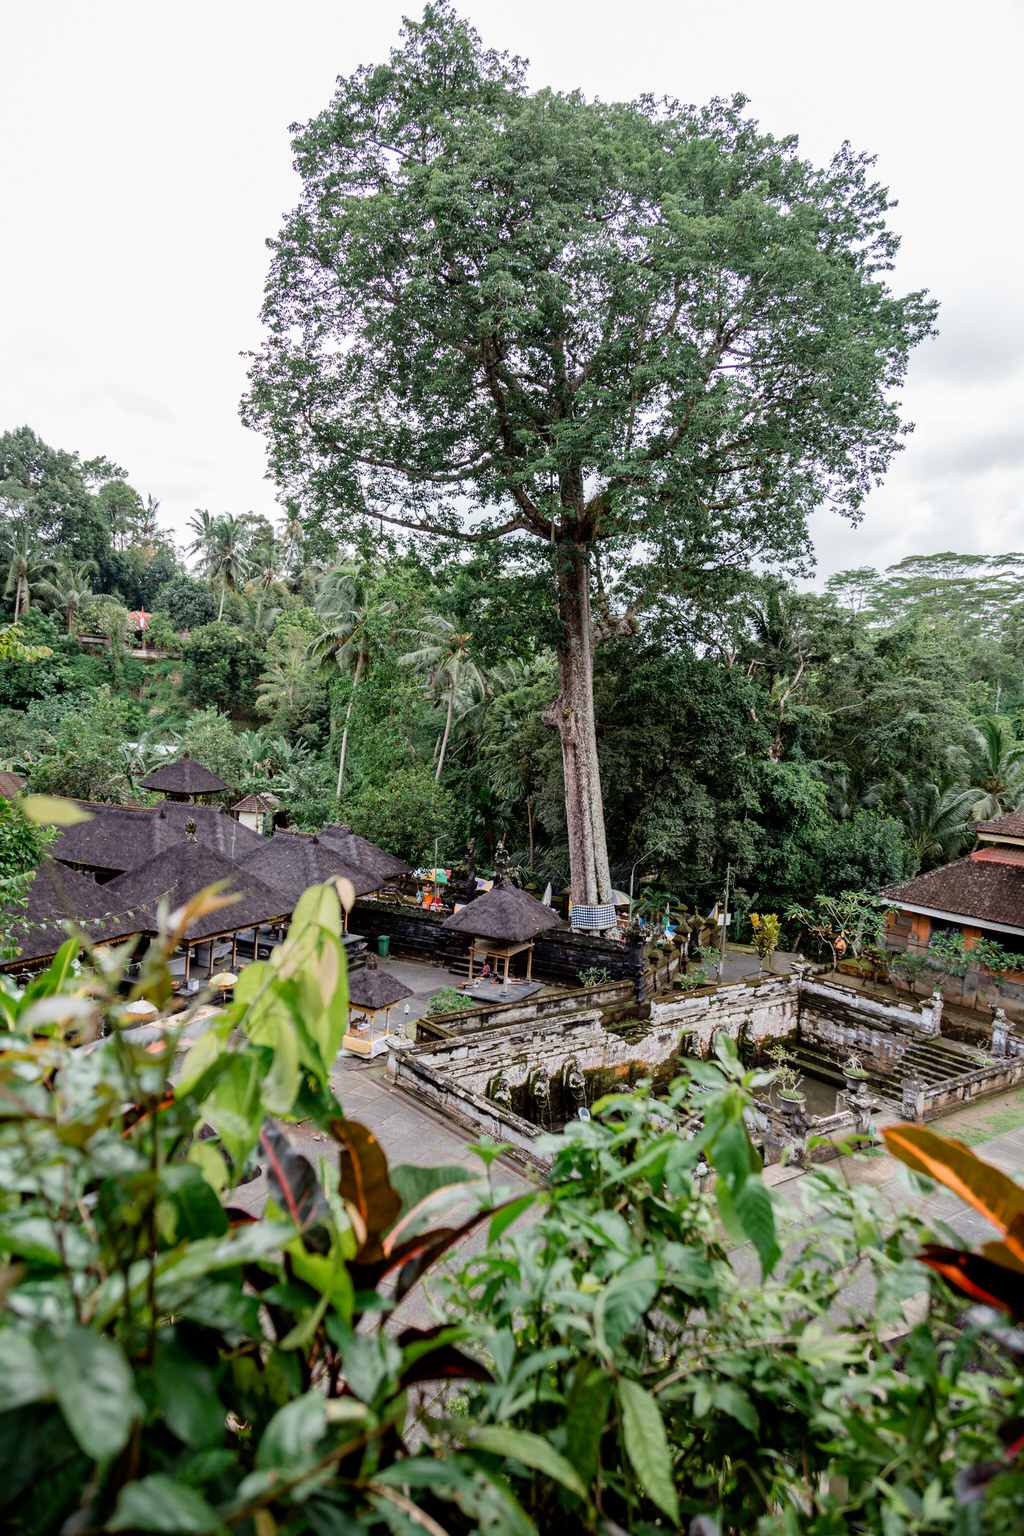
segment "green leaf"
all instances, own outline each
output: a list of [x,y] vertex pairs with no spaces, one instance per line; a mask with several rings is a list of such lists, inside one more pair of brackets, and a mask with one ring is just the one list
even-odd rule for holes
[[141,1415],[142,1408],[136,1395],[133,1375],[120,1347],[111,1340],[82,1326],[63,1332],[37,1332],[36,1343],[45,1361],[59,1406],[68,1425],[83,1451],[95,1461],[107,1461],[119,1453],[127,1442],[134,1420]]
[[43,1359],[29,1337],[12,1326],[0,1328],[0,1414],[52,1395],[52,1390]]
[[725,1382],[715,1384],[711,1389],[711,1401],[713,1406],[734,1419],[753,1434],[757,1434],[759,1427],[759,1418],[750,1397],[734,1383]]
[[168,1245],[222,1236],[228,1232],[228,1220],[220,1200],[197,1166],[191,1161],[170,1163],[160,1171],[160,1198],[162,1204],[169,1207],[173,1213],[174,1233],[168,1237]]
[[577,1371],[570,1393],[566,1418],[566,1449],[568,1458],[586,1484],[591,1484],[595,1478],[599,1462],[601,1440],[606,1426],[613,1385],[612,1377],[603,1370],[589,1370],[583,1364]]
[[163,1418],[173,1433],[195,1451],[216,1445],[224,1438],[225,1414],[217,1394],[212,1372],[190,1352],[180,1347],[172,1335],[161,1338],[153,1378],[154,1388]]
[[45,795],[29,795],[20,799],[18,806],[23,815],[37,824],[67,826],[90,820],[92,816],[72,801]]
[[420,1167],[415,1165],[401,1164],[390,1168],[390,1178],[393,1187],[401,1198],[402,1206],[399,1219],[403,1218],[410,1210],[435,1191],[454,1184],[464,1183],[478,1177],[465,1168],[457,1165],[448,1166]]
[[776,1238],[774,1215],[769,1191],[756,1175],[746,1179],[734,1196],[735,1211],[739,1221],[758,1254],[763,1275],[769,1274],[779,1259],[781,1251]]
[[527,1194],[511,1202],[498,1210],[492,1219],[489,1228],[489,1243],[493,1244],[497,1242],[506,1229],[538,1199],[537,1194]]
[[287,1404],[274,1415],[261,1438],[256,1456],[256,1467],[261,1470],[277,1472],[282,1477],[293,1476],[316,1459],[319,1445],[327,1430],[327,1399],[321,1392],[311,1391]]
[[200,1492],[185,1484],[160,1474],[153,1474],[126,1485],[121,1491],[114,1514],[104,1528],[110,1531],[126,1531],[135,1530],[170,1533],[217,1533],[224,1529],[221,1519]]
[[653,1502],[675,1525],[679,1525],[679,1504],[673,1477],[673,1467],[665,1426],[657,1403],[637,1382],[621,1378],[616,1387],[627,1454],[637,1476]]
[[654,1301],[659,1289],[660,1269],[657,1260],[651,1255],[645,1255],[623,1266],[598,1294],[594,1314],[595,1335],[613,1350],[636,1324]]
[[539,1435],[523,1430],[494,1425],[477,1427],[466,1437],[466,1443],[474,1449],[505,1457],[511,1457],[553,1479],[585,1502],[589,1502],[588,1491],[575,1467]]

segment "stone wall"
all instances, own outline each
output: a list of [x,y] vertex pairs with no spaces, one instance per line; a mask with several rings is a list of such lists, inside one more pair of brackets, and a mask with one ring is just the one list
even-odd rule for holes
[[1004,1092],[1024,1082],[1024,1058],[1016,1056],[939,1083],[924,1084],[907,1077],[903,1083],[902,1113],[905,1119],[920,1123],[937,1118],[977,1099]]
[[799,1038],[808,1044],[820,1048],[840,1062],[854,1052],[868,1071],[877,1075],[887,1075],[896,1070],[910,1044],[937,1035],[941,1013],[931,999],[916,1005],[908,1002],[891,1004],[819,979],[804,978],[799,987]]
[[551,1019],[575,1014],[581,1009],[596,1009],[606,1014],[624,1012],[634,1007],[634,989],[631,982],[621,981],[588,988],[579,988],[546,995],[536,994],[508,1003],[482,1003],[470,1008],[432,1016],[423,1016],[416,1022],[417,1044],[494,1029],[504,1025],[514,1026],[536,1019]]
[[685,1055],[705,1058],[712,1053],[715,1036],[722,1030],[732,1039],[750,1045],[761,1045],[794,1034],[797,1030],[799,987],[796,975],[760,983],[741,982],[720,986],[712,992],[660,1001],[656,999],[651,1005],[651,1025],[671,1024],[679,1029]]

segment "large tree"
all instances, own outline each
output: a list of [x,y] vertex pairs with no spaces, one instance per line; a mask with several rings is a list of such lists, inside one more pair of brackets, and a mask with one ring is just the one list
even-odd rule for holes
[[429,6],[385,64],[340,80],[332,104],[293,138],[303,198],[275,242],[264,311],[269,337],[252,363],[244,419],[270,437],[271,473],[312,523],[349,528],[361,517],[476,544],[502,540],[536,603],[533,625],[557,647],[561,694],[544,715],[562,739],[574,903],[610,899],[593,705],[594,644],[627,631],[660,596],[699,585],[721,568],[799,562],[808,552],[807,513],[824,502],[855,520],[865,494],[887,468],[903,430],[895,397],[912,345],[930,332],[935,308],[920,294],[896,298],[884,281],[898,242],[886,226],[888,193],[870,180],[870,161],[844,146],[823,171],[798,157],[796,141],[761,134],[738,98],[699,109],[646,99],[617,105],[526,87],[524,62],[489,50],[445,4]]

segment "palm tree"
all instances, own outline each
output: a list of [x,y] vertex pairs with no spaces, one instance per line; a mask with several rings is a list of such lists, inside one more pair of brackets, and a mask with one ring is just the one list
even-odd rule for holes
[[424,615],[415,634],[418,644],[417,649],[398,658],[400,662],[425,675],[428,694],[434,695],[438,703],[446,696],[447,702],[446,720],[434,780],[440,780],[450,733],[457,691],[471,694],[478,690],[482,695],[487,689],[486,678],[469,654],[470,634],[459,630],[452,620],[440,614]]
[[196,508],[193,517],[189,520],[188,527],[195,536],[187,548],[187,553],[199,556],[201,565],[208,575],[214,563],[213,553],[216,543],[215,527],[217,520],[208,510]]
[[874,808],[881,799],[886,786],[881,782],[865,785],[861,774],[855,770],[851,771],[845,764],[839,764],[834,772],[824,774],[831,810],[838,820],[850,820],[858,811]]
[[973,817],[978,820],[989,819],[1017,808],[1024,799],[1024,743],[1018,742],[1005,722],[990,716],[969,729],[968,740],[970,787],[975,793]]
[[324,627],[322,633],[310,643],[306,653],[323,674],[336,669],[352,676],[352,687],[343,727],[336,797],[341,800],[350,719],[360,679],[371,658],[372,637],[370,631],[371,620],[390,610],[390,603],[374,603],[374,575],[369,569],[341,565],[325,574],[317,597],[316,612]]
[[296,632],[290,632],[283,649],[279,648],[260,677],[256,708],[263,713],[283,713],[290,719],[298,703],[308,663],[306,644]]
[[977,792],[959,783],[942,782],[938,784],[930,782],[917,786],[901,775],[899,779],[903,792],[900,803],[904,809],[908,839],[916,850],[922,865],[928,862],[947,862],[958,855],[971,840],[970,824],[976,813]]
[[7,541],[3,555],[8,570],[4,596],[9,596],[13,592],[15,596],[14,623],[17,623],[20,613],[29,611],[31,592],[36,583],[36,579],[47,569],[48,560],[28,529],[23,528]]
[[240,582],[244,581],[248,572],[248,565],[242,550],[245,533],[245,519],[231,514],[226,514],[215,521],[213,553],[215,561],[215,573],[221,579],[221,598],[217,621],[222,619],[225,598],[228,587],[236,590]]
[[38,592],[51,603],[54,608],[64,611],[66,615],[66,634],[71,635],[75,612],[94,596],[88,578],[98,570],[96,562],[92,560],[74,562],[57,560],[53,565],[51,577],[38,583]]
[[242,608],[242,624],[251,634],[255,643],[264,648],[282,612],[281,607],[268,604],[265,592],[258,591],[251,599],[244,595],[239,595]]

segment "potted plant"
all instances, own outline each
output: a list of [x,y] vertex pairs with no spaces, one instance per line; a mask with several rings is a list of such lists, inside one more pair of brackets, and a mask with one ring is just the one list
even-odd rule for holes
[[800,1089],[800,1074],[796,1064],[789,1055],[784,1044],[780,1042],[770,1048],[767,1053],[774,1065],[774,1080],[778,1089],[780,1105],[785,1114],[795,1114],[804,1108],[806,1100]]
[[856,1053],[852,1053],[842,1065],[847,1093],[855,1094],[865,1085],[868,1074]]
[[759,958],[761,970],[771,970],[771,958],[778,944],[781,927],[780,917],[774,913],[757,914],[751,911],[750,920],[753,932],[753,943]]

